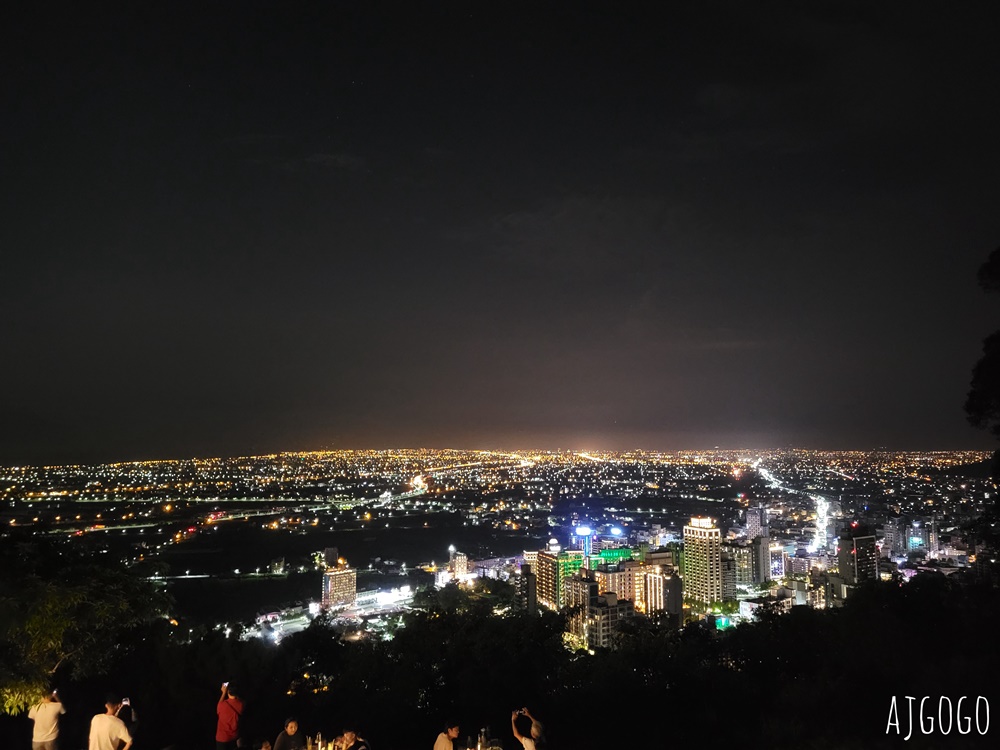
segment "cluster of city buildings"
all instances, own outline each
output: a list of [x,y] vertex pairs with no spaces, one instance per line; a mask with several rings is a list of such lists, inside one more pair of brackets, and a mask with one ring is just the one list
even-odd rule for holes
[[357,599],[357,570],[349,566],[346,560],[338,555],[338,548],[326,548],[322,554],[322,559],[325,569],[322,581],[322,590],[320,604],[324,610],[334,610],[348,608],[354,605]]
[[[617,526],[598,531],[582,526],[576,528],[565,548],[553,537],[543,549],[524,551],[517,583],[522,604],[530,614],[541,608],[567,613],[566,642],[573,649],[609,648],[620,624],[640,614],[677,626],[695,619],[707,619],[718,628],[753,618],[761,611],[784,612],[795,606],[838,607],[865,581],[900,577],[900,556],[918,552],[935,557],[942,553],[935,518],[894,518],[877,530],[856,521],[842,522],[832,535],[826,527],[833,522],[825,518],[821,528],[812,530],[823,540],[812,547],[790,551],[788,541],[772,537],[768,508],[758,505],[745,508],[742,526],[723,530],[716,519],[706,516],[692,516],[678,537],[656,524],[628,537]],[[488,571],[453,549],[450,565],[438,575],[438,586],[453,580],[467,581]]]
[[[982,561],[965,531],[996,503],[996,485],[962,468],[988,456],[977,452],[729,451],[663,453],[538,452],[401,450],[294,453],[252,457],[79,466],[0,467],[0,544],[24,543],[35,537],[50,537],[81,552],[135,564],[156,561],[171,566],[166,585],[180,588],[194,578],[239,578],[308,570],[303,544],[280,546],[288,535],[318,537],[315,549],[338,541],[342,532],[365,530],[372,538],[371,560],[400,554],[377,534],[417,535],[436,528],[455,529],[454,541],[472,554],[452,548],[446,565],[426,565],[438,586],[491,574],[518,582],[526,607],[567,611],[569,642],[590,648],[607,645],[616,624],[641,614],[678,623],[704,616],[724,625],[764,609],[784,610],[793,606],[837,607],[866,579],[905,579],[927,569],[947,574]],[[386,592],[358,592],[358,572],[332,548],[321,554],[322,590],[318,606],[348,616],[387,610]],[[240,548],[239,568],[218,563],[233,556],[199,553]],[[268,565],[277,554],[290,555],[281,566]],[[284,607],[262,600],[263,612]],[[409,563],[433,553],[420,550]]]

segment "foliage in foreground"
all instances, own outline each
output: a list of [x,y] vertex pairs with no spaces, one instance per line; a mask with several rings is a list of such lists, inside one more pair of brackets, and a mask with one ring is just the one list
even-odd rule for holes
[[79,679],[105,672],[128,646],[130,631],[161,615],[166,610],[167,598],[152,585],[141,572],[128,570],[114,565],[99,565],[75,558],[57,548],[29,546],[5,549],[0,560],[0,697],[4,713],[22,712],[50,690],[56,677]]
[[[126,632],[128,645],[89,672],[73,671],[75,717],[67,716],[67,746],[84,743],[87,721],[101,708],[93,697],[110,685],[128,692],[140,709],[146,746],[211,747],[219,682],[238,682],[248,701],[245,724],[251,741],[274,740],[286,716],[296,715],[306,732],[338,732],[346,721],[356,722],[379,750],[391,750],[431,743],[445,717],[456,717],[462,723],[462,740],[487,725],[510,746],[509,711],[526,704],[548,724],[552,746],[591,747],[610,717],[635,716],[641,706],[656,718],[629,731],[652,746],[703,739],[706,728],[727,726],[739,715],[742,736],[766,740],[768,747],[893,747],[884,730],[891,695],[990,695],[993,674],[1000,664],[987,627],[1000,613],[998,591],[928,573],[905,586],[879,585],[858,592],[841,611],[817,611],[804,608],[718,633],[698,625],[679,630],[639,617],[623,628],[612,650],[592,654],[567,652],[562,646],[563,618],[550,612],[535,618],[506,608],[503,586],[469,593],[454,589],[422,595],[423,610],[410,612],[388,641],[341,631],[326,617],[278,645],[236,639],[216,630],[186,643],[164,622]],[[976,746],[974,737],[949,737],[949,747]],[[908,745],[935,740],[914,737]]]

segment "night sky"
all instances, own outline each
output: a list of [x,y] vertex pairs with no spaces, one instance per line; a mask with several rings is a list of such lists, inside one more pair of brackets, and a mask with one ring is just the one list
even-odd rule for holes
[[989,437],[967,426],[962,407],[983,337],[1000,324],[995,304],[976,287],[975,271],[1000,241],[1000,59],[989,4],[833,3],[700,3],[654,15],[621,3],[465,3],[202,3],[122,3],[113,13],[49,4],[3,22],[0,260],[0,463],[234,455],[301,449],[409,447],[647,449],[766,447],[941,449],[993,446]]

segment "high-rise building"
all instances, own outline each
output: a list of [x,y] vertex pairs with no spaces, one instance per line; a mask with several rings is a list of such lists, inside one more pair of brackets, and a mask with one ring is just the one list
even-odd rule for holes
[[621,594],[625,587],[624,574],[616,567],[610,568],[607,566],[600,566],[602,567],[590,569],[593,578],[598,584],[600,591],[609,591]]
[[723,543],[723,552],[728,554],[734,560],[736,567],[736,584],[739,586],[751,586],[754,582],[754,573],[753,552],[754,548],[750,545],[745,543]]
[[568,609],[566,624],[566,630],[575,648],[589,648],[590,637],[589,632],[592,623],[590,609],[591,604],[597,599],[599,592],[599,584],[590,571],[582,569],[575,575],[565,580],[565,589],[564,593],[565,605]]
[[589,526],[578,526],[575,530],[575,534],[574,541],[580,546],[578,547],[583,553],[585,560],[592,554],[594,532]]
[[606,648],[612,645],[612,638],[619,625],[625,620],[635,616],[634,603],[630,600],[620,600],[612,591],[597,597],[596,601],[591,604],[590,611],[589,644],[591,648]]
[[870,580],[876,580],[879,576],[878,559],[879,559],[875,536],[862,531],[852,530],[844,533],[840,538],[838,544],[838,559],[839,573],[846,585],[853,585]]
[[801,551],[794,556],[788,558],[787,562],[790,575],[805,580],[815,563],[815,558]]
[[907,531],[907,537],[904,544],[904,553],[921,549],[932,555],[936,555],[939,549],[937,522],[935,517],[920,519],[913,519]]
[[928,551],[932,556],[936,556],[941,550],[940,538],[938,524],[938,520],[935,515],[925,522],[925,527],[927,535],[927,547]]
[[808,597],[809,605],[815,609],[822,609],[826,608],[827,603],[826,599],[828,591],[828,578],[825,572],[813,568],[809,573],[808,580]]
[[571,576],[583,566],[583,553],[579,550],[561,550],[554,552],[545,550],[538,553],[536,560],[538,603],[552,610],[557,610],[564,606],[563,583],[566,578]]
[[720,559],[722,582],[722,592],[721,601],[736,601],[737,597],[737,563],[734,557],[726,551],[723,551]]
[[326,609],[331,608],[349,607],[355,603],[357,590],[357,571],[343,563],[336,567],[328,568],[324,574],[321,606]]
[[769,546],[769,580],[773,580],[780,581],[786,574],[786,553],[783,546],[773,541]]
[[760,536],[769,537],[768,527],[767,510],[762,506],[746,508],[745,517],[747,536],[748,540],[753,540]]
[[752,578],[752,584],[762,584],[771,581],[770,540],[765,535],[754,539],[751,545],[752,553],[752,565],[753,567]]
[[599,550],[604,550],[619,549],[628,546],[628,539],[618,536],[610,535],[612,536],[602,535],[598,540],[598,544],[597,546]]
[[596,554],[592,554],[589,558],[589,569],[605,568],[612,569],[616,568],[626,561],[632,559],[637,556],[632,549],[627,547],[600,549]]
[[626,560],[620,566],[625,577],[625,586],[619,598],[632,600],[638,609],[644,612],[645,590],[645,576],[646,564],[639,560]]
[[523,554],[523,563],[529,566],[534,571],[537,567],[537,555],[540,553],[537,551],[531,551],[525,550]]
[[676,568],[678,565],[678,556],[674,548],[666,547],[647,549],[640,559],[650,565],[663,565]]
[[882,550],[884,555],[888,557],[894,557],[905,554],[907,547],[900,525],[900,519],[890,518],[882,528],[883,545]]
[[621,599],[613,592],[599,593],[599,585],[589,570],[584,569],[565,580],[565,602],[569,610],[566,627],[571,640],[576,647],[593,648],[606,648],[611,645],[613,635],[621,621],[633,617],[635,612],[632,600]]
[[613,592],[621,599],[627,599],[632,601],[636,604],[636,608],[643,612],[643,596],[645,564],[637,560],[626,560],[616,567],[603,566],[593,569],[593,577],[599,584],[601,593]]
[[536,614],[537,610],[537,577],[528,564],[521,565],[521,575],[518,579],[520,597],[524,610],[530,615]]
[[683,613],[683,587],[681,578],[671,569],[658,566],[649,570],[644,576],[645,604],[645,611],[647,615],[654,615],[658,613],[666,613],[674,625],[680,626]]
[[692,517],[690,524],[683,527],[684,541],[684,587],[688,597],[706,604],[722,600],[721,535],[720,529],[716,527],[711,518]]

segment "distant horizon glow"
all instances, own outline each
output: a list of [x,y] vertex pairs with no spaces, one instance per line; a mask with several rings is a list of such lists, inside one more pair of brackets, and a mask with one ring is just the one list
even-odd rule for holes
[[[316,456],[358,453],[392,454],[414,452],[443,453],[480,453],[485,455],[550,456],[580,455],[577,450],[569,448],[495,448],[476,447],[472,448],[423,446],[371,448],[367,447],[283,450],[256,454],[222,454],[186,455],[175,457],[133,458],[129,459],[117,458],[105,461],[54,463],[0,463],[0,467],[15,470],[39,468],[136,465],[192,461],[203,462],[253,460],[260,460],[282,456]],[[673,449],[651,449],[637,448],[617,450],[592,451],[607,456],[623,457],[628,454],[684,458],[719,455],[731,460],[738,454],[740,459],[750,461],[752,468],[758,468],[761,455],[794,453],[845,454],[885,453],[891,455],[912,456],[959,455],[967,457],[969,463],[988,460],[1000,449],[988,448],[935,448],[926,450],[911,448],[904,449],[870,448],[813,448],[800,445],[794,446],[767,448],[728,447]],[[426,489],[426,481],[421,475],[411,479],[411,484],[421,490]]]

